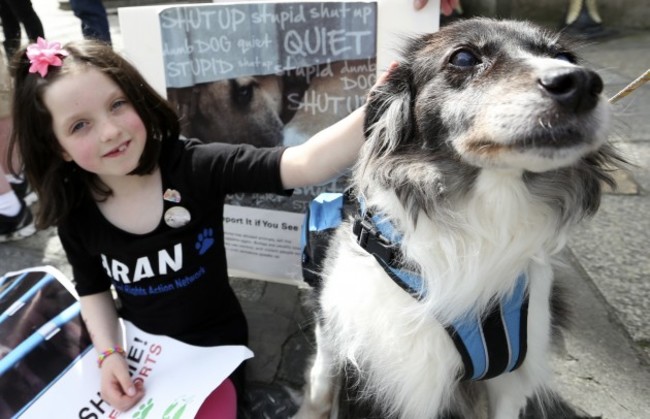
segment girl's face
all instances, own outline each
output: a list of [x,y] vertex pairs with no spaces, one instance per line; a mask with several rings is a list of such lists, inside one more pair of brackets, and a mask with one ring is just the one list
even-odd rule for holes
[[93,67],[65,75],[55,81],[45,89],[43,100],[52,117],[53,130],[63,150],[63,160],[73,161],[83,169],[96,174],[102,179],[118,176],[125,176],[137,167],[145,146],[147,135],[145,126],[134,108],[118,85],[105,75]]

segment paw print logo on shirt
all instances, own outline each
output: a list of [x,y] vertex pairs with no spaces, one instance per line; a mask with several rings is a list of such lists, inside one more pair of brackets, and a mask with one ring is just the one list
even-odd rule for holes
[[198,236],[195,246],[200,256],[201,255],[205,254],[214,243],[213,233],[214,235],[213,228],[205,228]]

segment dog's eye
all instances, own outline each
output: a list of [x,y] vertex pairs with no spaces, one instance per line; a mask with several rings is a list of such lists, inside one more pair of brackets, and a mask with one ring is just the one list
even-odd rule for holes
[[554,58],[559,60],[566,61],[571,63],[575,63],[576,61],[575,57],[571,54],[566,52],[560,52],[555,55]]
[[475,56],[471,51],[465,49],[461,49],[453,54],[450,59],[450,63],[455,66],[462,67],[469,67],[474,66],[481,63],[480,59]]
[[240,83],[236,80],[230,80],[231,88],[231,92],[233,103],[241,107],[249,105],[253,99],[255,85],[256,84],[252,82],[248,83]]
[[253,85],[246,85],[244,86],[239,86],[239,87],[236,92],[237,96],[237,101],[240,103],[248,103],[252,100],[253,92]]

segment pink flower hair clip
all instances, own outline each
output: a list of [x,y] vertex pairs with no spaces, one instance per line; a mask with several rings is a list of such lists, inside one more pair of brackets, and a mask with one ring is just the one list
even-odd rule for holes
[[46,77],[49,66],[61,66],[63,63],[62,58],[68,55],[68,52],[62,49],[60,42],[49,42],[39,36],[37,42],[29,45],[25,51],[31,65],[29,69],[29,73],[34,73],[38,72],[42,77]]

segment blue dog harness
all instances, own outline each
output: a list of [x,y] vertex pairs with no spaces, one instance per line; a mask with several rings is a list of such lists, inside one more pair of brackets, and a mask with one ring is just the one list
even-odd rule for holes
[[[468,315],[445,327],[463,360],[464,368],[463,380],[482,380],[491,378],[518,368],[525,358],[527,347],[528,280],[526,274],[521,274],[511,295],[501,300],[482,316],[476,315]],[[407,270],[400,266],[400,254],[398,247],[401,237],[390,222],[365,210],[363,202],[360,202],[361,212],[355,217],[353,228],[358,244],[376,259],[379,264],[393,281],[413,297],[419,300],[424,297],[423,280],[419,274]],[[342,221],[347,196],[337,193],[328,193],[320,195],[311,202],[303,227],[301,243],[303,248],[303,271],[306,281],[310,273],[310,285],[315,286],[320,278],[313,272],[318,272],[323,255],[318,256],[319,249],[310,239],[315,237],[322,242],[325,234],[330,234]]]

